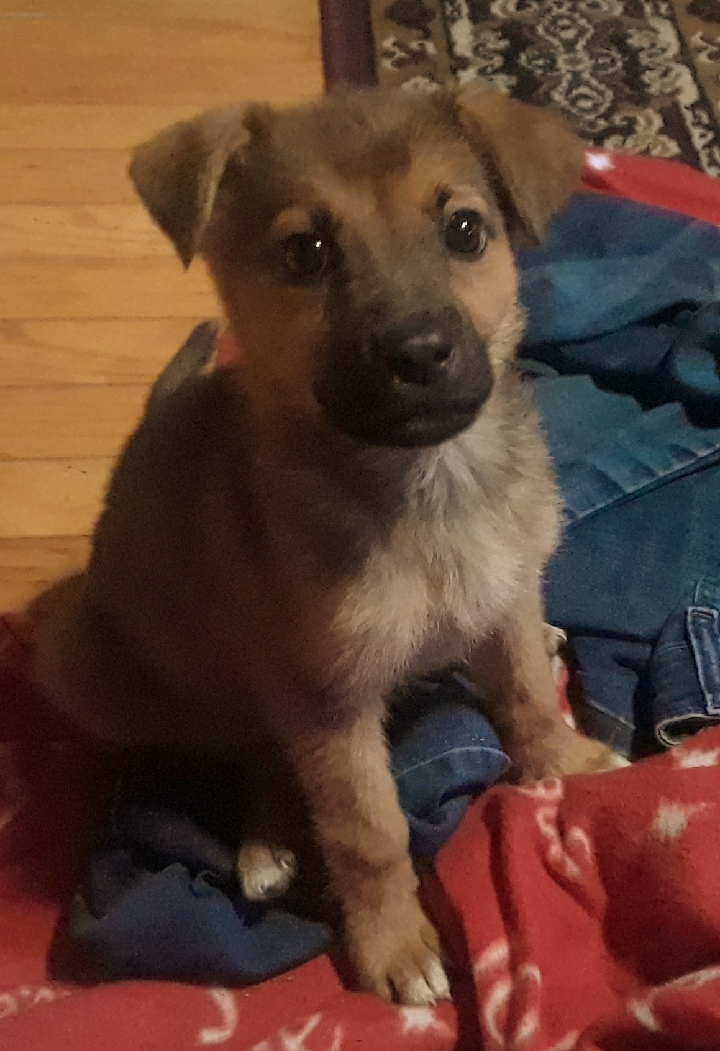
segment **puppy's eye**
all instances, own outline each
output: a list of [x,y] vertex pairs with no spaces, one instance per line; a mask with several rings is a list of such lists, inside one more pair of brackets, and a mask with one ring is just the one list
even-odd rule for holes
[[445,243],[449,251],[458,255],[481,255],[487,244],[487,235],[482,217],[477,211],[469,209],[461,209],[451,214],[445,223],[444,232]]
[[330,253],[330,245],[328,241],[314,232],[291,234],[282,243],[282,255],[284,267],[290,277],[296,281],[307,281],[319,278],[326,269]]

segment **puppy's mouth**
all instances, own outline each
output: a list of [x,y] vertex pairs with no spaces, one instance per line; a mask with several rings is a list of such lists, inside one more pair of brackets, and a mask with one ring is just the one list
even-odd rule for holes
[[398,389],[397,383],[383,383],[375,376],[367,376],[351,386],[344,384],[342,392],[332,385],[318,385],[315,392],[318,403],[331,424],[346,435],[366,444],[399,448],[419,448],[435,446],[451,439],[471,426],[477,418],[492,389],[492,378],[488,370],[471,382],[469,378],[459,391],[454,383],[452,389],[430,393]]
[[404,448],[419,448],[433,446],[451,439],[474,423],[482,406],[482,400],[464,398],[448,400],[445,404],[427,405],[412,412],[386,416],[374,415],[361,421],[347,419],[342,429],[359,439],[372,444]]

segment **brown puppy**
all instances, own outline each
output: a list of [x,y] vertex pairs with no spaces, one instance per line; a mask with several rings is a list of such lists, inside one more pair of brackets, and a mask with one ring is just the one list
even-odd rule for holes
[[205,255],[245,359],[237,368],[188,381],[154,403],[120,458],[97,530],[88,572],[63,583],[38,601],[36,679],[54,703],[92,733],[106,739],[179,748],[248,752],[272,788],[274,747],[290,765],[304,793],[343,918],[348,949],[361,986],[408,1004],[449,995],[434,931],[418,905],[405,825],[390,775],[383,732],[386,696],[405,678],[467,657],[488,698],[491,717],[523,778],[612,766],[610,752],[570,731],[559,714],[545,643],[540,586],[543,567],[557,540],[558,500],[535,416],[510,365],[522,328],[511,239],[538,236],[574,188],[581,166],[582,145],[554,115],[483,91],[428,95],[369,91],[278,114],[258,105],[211,113],[169,129],[137,150],[130,171],[140,195],[187,265],[198,251]]

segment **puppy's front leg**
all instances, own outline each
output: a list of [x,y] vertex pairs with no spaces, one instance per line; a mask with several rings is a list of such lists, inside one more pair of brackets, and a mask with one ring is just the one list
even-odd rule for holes
[[489,718],[514,764],[515,779],[525,781],[582,772],[596,772],[624,765],[624,761],[599,742],[587,738],[566,724],[561,712],[547,648],[546,632],[539,586],[534,584],[526,589],[521,600],[496,629],[477,646],[471,657],[471,673],[486,697]]
[[284,742],[305,794],[331,880],[331,887],[342,909],[349,956],[361,987],[388,999],[395,998],[405,1004],[423,1004],[449,997],[448,983],[440,960],[437,934],[425,916],[416,898],[417,881],[408,851],[409,834],[391,775],[379,707],[377,711],[360,715],[345,725],[305,726]]

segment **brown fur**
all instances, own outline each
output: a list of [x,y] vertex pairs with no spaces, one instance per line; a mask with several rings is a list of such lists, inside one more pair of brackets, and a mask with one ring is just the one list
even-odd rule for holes
[[[408,677],[467,657],[488,692],[492,716],[523,777],[603,767],[609,753],[569,731],[559,715],[544,639],[539,578],[558,537],[558,500],[537,422],[519,382],[507,368],[523,329],[510,238],[541,236],[548,219],[575,188],[582,147],[558,118],[486,92],[428,96],[367,91],[279,114],[255,106],[211,114],[170,129],[136,151],[131,171],[141,196],[186,263],[201,248],[245,357],[240,367],[191,380],[153,404],[117,465],[86,573],[61,584],[37,602],[36,679],[55,704],[97,737],[127,743],[241,754],[270,737],[290,763],[307,800],[344,924],[351,959],[361,986],[412,1004],[448,995],[435,933],[417,903],[406,828],[390,775],[382,726],[388,692]],[[404,447],[345,434],[343,412],[361,428],[379,411],[361,347],[409,315],[447,316],[462,319],[460,359],[480,391],[485,356],[494,382],[473,423],[438,444]],[[288,283],[280,266],[285,237],[311,229],[325,231],[336,252],[326,278],[306,284]],[[483,214],[489,245],[477,260],[449,258],[438,233],[448,209],[472,208]],[[264,842],[254,832],[244,863],[251,871]],[[272,778],[273,751],[263,753]]]

